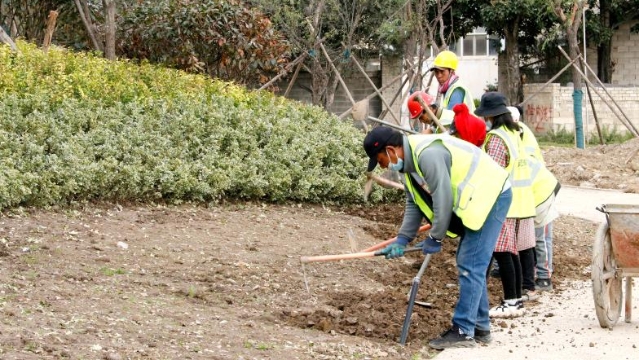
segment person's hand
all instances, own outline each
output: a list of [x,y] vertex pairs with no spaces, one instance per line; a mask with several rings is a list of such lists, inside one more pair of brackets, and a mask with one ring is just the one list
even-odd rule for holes
[[442,247],[441,240],[434,238],[430,235],[424,240],[422,250],[423,254],[432,254],[440,252]]
[[404,256],[404,250],[406,246],[407,245],[399,244],[395,242],[389,245],[380,251],[383,256],[384,254],[386,259],[392,259]]

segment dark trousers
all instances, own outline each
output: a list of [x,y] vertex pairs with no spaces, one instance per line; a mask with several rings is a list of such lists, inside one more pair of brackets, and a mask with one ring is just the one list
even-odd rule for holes
[[520,251],[519,252],[519,256],[521,265],[522,273],[522,288],[528,290],[535,291],[535,247]]
[[508,252],[494,252],[493,255],[499,266],[499,272],[502,283],[504,294],[504,300],[518,299],[522,297],[522,268],[519,257],[518,255]]

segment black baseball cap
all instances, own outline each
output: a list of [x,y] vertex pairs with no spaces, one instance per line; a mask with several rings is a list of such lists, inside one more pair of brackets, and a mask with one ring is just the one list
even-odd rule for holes
[[369,162],[368,166],[367,171],[370,172],[377,166],[377,155],[384,149],[389,145],[389,142],[398,132],[388,127],[380,126],[371,130],[365,137],[363,145],[366,152],[369,157]]
[[502,93],[496,92],[486,92],[482,97],[479,107],[474,111],[475,115],[483,117],[492,117],[503,114],[510,113],[510,111],[507,107],[507,103],[506,98]]

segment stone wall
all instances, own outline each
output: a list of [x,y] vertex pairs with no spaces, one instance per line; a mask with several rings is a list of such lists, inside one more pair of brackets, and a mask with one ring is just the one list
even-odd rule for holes
[[[346,71],[341,75],[351,95],[355,102],[363,99],[375,92],[368,79],[360,72],[355,69],[355,71]],[[311,103],[311,74],[305,71],[300,71],[296,80],[287,98],[296,100],[307,103]],[[349,110],[352,106],[351,100],[339,82],[335,94],[334,101],[329,111],[337,115]],[[376,96],[369,100],[368,114],[372,116],[377,116],[382,110],[382,103],[379,97]],[[378,89],[382,86],[382,72],[379,70],[367,71],[366,73]],[[283,95],[289,85],[290,77],[275,84],[280,90],[274,94]]]
[[632,23],[626,23],[621,25],[618,30],[614,32],[612,40],[613,47],[612,48],[611,57],[614,64],[612,76],[612,85],[634,85],[639,84],[639,34],[630,32],[630,28],[639,22]]
[[[525,98],[538,93],[524,105],[524,118],[526,122],[536,134],[543,134],[551,130],[557,131],[563,128],[570,132],[574,132],[574,125],[573,102],[572,96],[573,90],[572,86],[561,86],[557,83],[553,83],[539,91],[543,84],[528,84],[524,85]],[[627,132],[627,129],[614,113],[622,115],[602,87],[591,88],[592,99],[599,122],[602,128],[607,127],[611,132],[614,128],[619,132]],[[609,93],[614,101],[629,118],[636,128],[639,128],[639,87],[633,86],[606,86],[605,90]],[[582,112],[583,116],[584,133],[588,138],[591,134],[596,137],[597,132],[596,125],[590,101],[584,87],[584,95]],[[600,98],[595,89],[604,96],[604,99]],[[615,107],[615,112],[613,112],[607,104]]]

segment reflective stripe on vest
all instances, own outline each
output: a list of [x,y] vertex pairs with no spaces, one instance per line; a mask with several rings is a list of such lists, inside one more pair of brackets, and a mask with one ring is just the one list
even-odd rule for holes
[[520,123],[523,129],[523,142],[525,151],[528,153],[531,170],[532,187],[533,191],[535,206],[538,206],[543,203],[553,194],[558,183],[557,179],[551,171],[546,168],[541,151],[532,131],[524,124]]
[[445,97],[442,101],[441,108],[444,109],[448,109],[448,105],[451,97],[455,89],[460,88],[464,90],[464,102],[467,106],[471,114],[475,111],[475,106],[474,101],[470,92],[466,87],[459,83],[459,80],[453,83],[446,93]]
[[450,152],[452,160],[451,169],[451,183],[453,198],[453,211],[462,221],[465,227],[477,231],[482,227],[497,198],[501,193],[504,184],[508,177],[506,171],[497,164],[477,147],[465,141],[446,135],[410,135],[408,137],[413,161],[417,172],[420,177],[424,178],[424,175],[418,164],[419,155],[435,141],[439,141]]
[[[520,134],[503,127],[489,131],[488,136],[497,136],[505,142],[507,147],[510,159],[509,163],[506,168],[511,182],[513,194],[512,202],[507,215],[508,218],[526,218],[535,216],[535,204],[532,186],[531,169],[528,159],[529,157],[523,148],[523,144],[518,135]],[[484,151],[486,145],[489,141],[484,142]]]

